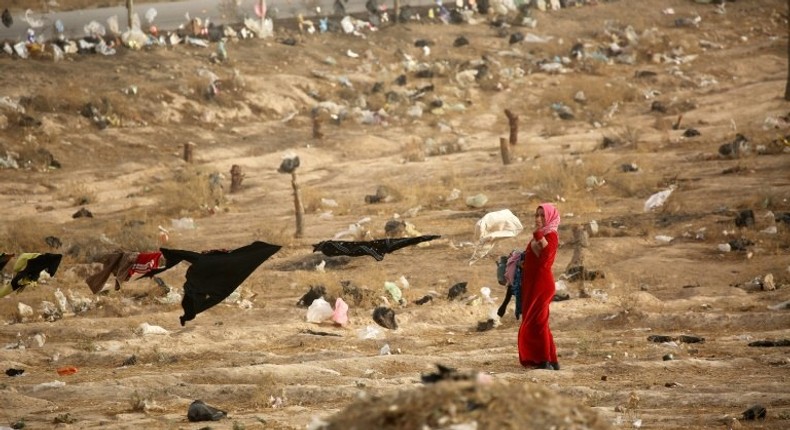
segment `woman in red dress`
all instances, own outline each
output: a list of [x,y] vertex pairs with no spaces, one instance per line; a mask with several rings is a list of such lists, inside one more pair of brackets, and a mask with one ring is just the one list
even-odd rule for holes
[[532,239],[526,247],[522,269],[521,296],[522,321],[518,335],[518,347],[520,363],[525,367],[553,370],[559,370],[559,366],[553,337],[549,327],[549,307],[555,293],[555,283],[552,270],[558,245],[558,228],[560,221],[560,216],[555,206],[547,202],[538,206],[535,215],[535,229]]

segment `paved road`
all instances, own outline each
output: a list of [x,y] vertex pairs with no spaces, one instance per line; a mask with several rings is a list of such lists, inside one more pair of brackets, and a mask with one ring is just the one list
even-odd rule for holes
[[[222,5],[233,4],[234,0],[189,0],[189,1],[135,4],[135,10],[146,28],[145,13],[152,7],[158,12],[153,24],[162,30],[173,29],[187,22],[185,14],[189,13],[190,17],[208,18],[213,22],[220,24],[239,21],[236,17],[224,17]],[[44,26],[35,30],[37,34],[43,34],[47,39],[55,35],[54,24],[59,18],[64,25],[66,35],[71,38],[85,36],[83,26],[94,20],[107,27],[107,19],[116,15],[122,32],[127,28],[127,11],[124,6],[64,12],[34,12],[30,16],[43,22]],[[301,11],[306,16],[316,15],[315,8],[320,7],[323,14],[332,14],[334,0],[267,0],[269,16],[275,13],[277,17],[292,17]],[[29,25],[24,19],[24,13],[17,12],[13,14],[14,23],[9,29],[0,24],[0,40],[17,41],[24,40]],[[259,0],[241,0],[237,11],[243,16],[255,17],[254,6]],[[348,0],[345,11],[352,13],[364,11],[365,0]],[[401,0],[401,5],[422,6],[434,4],[434,0]],[[394,0],[385,0],[390,8]]]

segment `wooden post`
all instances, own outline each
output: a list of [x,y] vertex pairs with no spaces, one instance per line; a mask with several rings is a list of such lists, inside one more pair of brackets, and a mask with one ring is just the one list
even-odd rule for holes
[[193,150],[196,145],[192,142],[188,142],[184,144],[183,153],[183,157],[184,161],[188,163],[192,163],[193,161]]
[[241,166],[234,164],[230,170],[231,178],[231,183],[230,192],[234,193],[240,190],[242,182],[244,178],[244,174],[243,174]]
[[323,134],[321,131],[321,120],[320,116],[318,112],[316,112],[312,115],[313,125],[313,138],[316,139],[321,139],[323,138]]
[[128,29],[132,30],[133,20],[133,0],[126,0],[127,15]]
[[683,118],[683,114],[680,114],[677,119],[675,123],[672,125],[672,129],[674,130],[678,130],[680,128],[681,122]]
[[295,215],[296,221],[296,228],[295,237],[300,239],[303,235],[303,222],[304,208],[301,200],[301,196],[299,186],[297,182],[297,175],[295,170],[291,173],[292,177],[292,186],[294,194]]
[[505,113],[508,119],[509,123],[510,130],[509,141],[510,145],[516,145],[518,138],[518,119],[519,119],[518,115],[513,114],[509,109],[505,109]]
[[575,244],[585,248],[589,246],[589,236],[587,230],[581,225],[577,224],[572,227],[573,236],[573,240]]
[[510,156],[509,147],[507,139],[501,136],[500,141],[500,147],[502,159],[504,165],[508,165],[511,163]]
[[399,23],[400,13],[400,0],[394,0],[394,15],[393,19],[395,24]]

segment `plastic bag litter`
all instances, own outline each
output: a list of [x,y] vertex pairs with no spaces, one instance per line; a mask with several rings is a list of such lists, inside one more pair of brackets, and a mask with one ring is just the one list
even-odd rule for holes
[[650,196],[644,205],[644,211],[648,212],[662,206],[674,190],[674,186],[667,189],[654,194]]
[[84,33],[88,36],[104,36],[106,33],[106,28],[98,22],[94,20],[85,25],[83,28]]
[[29,52],[26,45],[26,42],[23,41],[18,43],[14,45],[14,51],[20,58],[27,59],[29,56]]
[[656,235],[654,238],[658,244],[669,244],[674,238],[674,237],[666,235]]
[[494,300],[491,296],[491,289],[488,287],[482,287],[480,291],[484,302],[488,304],[494,303]]
[[126,30],[121,36],[122,43],[126,46],[132,49],[141,49],[142,47],[147,45],[149,40],[147,35],[138,29]]
[[385,288],[396,302],[401,303],[402,299],[402,293],[399,287],[394,283],[389,281],[385,281],[384,286]]
[[152,24],[158,13],[156,9],[154,8],[150,8],[146,11],[145,16],[146,21],[148,24]]
[[64,53],[63,51],[58,45],[52,44],[53,56],[53,61],[58,62],[56,61],[60,61],[64,59]]
[[382,356],[387,355],[391,355],[391,349],[389,345],[390,344],[385,344],[380,350],[379,355]]
[[170,333],[170,332],[162,327],[154,325],[149,324],[144,322],[138,328],[138,333],[144,336],[149,335],[166,335]]
[[184,39],[187,44],[197,46],[209,48],[209,44],[206,40],[188,36]]
[[109,29],[112,34],[120,34],[120,28],[119,24],[118,17],[117,15],[114,15],[107,18],[107,24]]
[[55,290],[54,294],[59,308],[62,313],[72,313],[73,311],[71,306],[66,297],[59,288]]
[[189,217],[186,217],[178,219],[171,219],[172,228],[177,229],[194,229],[195,227],[194,220]]
[[263,26],[259,20],[247,18],[244,21],[244,26],[253,32],[260,38],[268,38],[273,36],[273,24],[272,20],[268,18],[263,21]]
[[343,300],[342,298],[336,298],[335,308],[332,315],[332,321],[339,325],[344,326],[348,323],[348,315],[347,315],[349,307]]
[[553,36],[540,36],[530,33],[528,33],[525,37],[524,42],[533,43],[547,43],[553,39]]
[[470,260],[470,265],[478,260],[488,254],[493,247],[495,241],[506,238],[511,238],[517,236],[523,229],[521,222],[508,208],[502,210],[488,213],[479,220],[477,222],[475,226],[475,235],[477,239],[477,245]]
[[182,300],[182,295],[179,293],[171,289],[166,296],[162,297],[157,297],[156,299],[159,303],[166,304],[179,304]]
[[344,32],[348,34],[349,33],[353,33],[354,31],[354,27],[351,16],[345,16],[341,21],[341,26]]
[[306,315],[307,322],[316,323],[320,323],[329,319],[333,317],[334,312],[330,304],[322,297],[320,297],[312,302],[312,303],[308,308]]
[[369,325],[365,327],[358,330],[358,337],[361,339],[377,339],[381,337],[382,331],[378,327]]
[[58,388],[63,387],[67,384],[64,381],[54,381],[45,383],[41,383],[33,387],[34,392],[38,391],[42,389],[53,388]]

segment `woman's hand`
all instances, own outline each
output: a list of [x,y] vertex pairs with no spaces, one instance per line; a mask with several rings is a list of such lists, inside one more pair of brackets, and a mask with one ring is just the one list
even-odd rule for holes
[[541,249],[546,247],[547,245],[548,247],[548,242],[544,235],[542,231],[538,230],[537,230],[533,232],[533,238],[535,242],[540,244],[541,245]]

